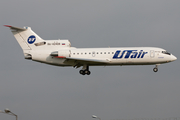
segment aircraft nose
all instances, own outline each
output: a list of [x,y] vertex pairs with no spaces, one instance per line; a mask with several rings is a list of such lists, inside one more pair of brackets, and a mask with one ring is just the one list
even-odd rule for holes
[[176,58],[173,54],[171,57],[172,62],[173,61],[177,60],[177,56]]

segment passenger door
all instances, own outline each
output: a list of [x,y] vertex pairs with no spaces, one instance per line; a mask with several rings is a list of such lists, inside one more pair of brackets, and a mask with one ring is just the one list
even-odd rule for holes
[[92,57],[95,57],[96,55],[95,51],[92,52]]
[[155,57],[155,53],[154,50],[151,50],[150,53],[150,57],[153,58]]

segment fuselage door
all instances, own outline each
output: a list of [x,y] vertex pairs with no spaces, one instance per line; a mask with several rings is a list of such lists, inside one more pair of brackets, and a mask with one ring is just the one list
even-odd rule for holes
[[94,50],[92,53],[92,57],[95,57],[96,54]]
[[71,50],[69,50],[69,57],[71,57]]
[[153,58],[155,57],[155,53],[154,50],[151,50],[150,53],[150,57]]

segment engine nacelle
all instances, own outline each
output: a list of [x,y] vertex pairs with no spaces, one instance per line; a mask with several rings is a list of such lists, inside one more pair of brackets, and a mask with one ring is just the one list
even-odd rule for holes
[[60,51],[55,51],[50,54],[51,56],[65,58],[66,57],[70,57],[70,50],[58,50]]
[[25,59],[27,59],[31,60],[32,59],[32,55],[30,54],[25,53],[24,55]]
[[69,57],[70,57],[70,50],[59,50],[58,52],[58,56]]

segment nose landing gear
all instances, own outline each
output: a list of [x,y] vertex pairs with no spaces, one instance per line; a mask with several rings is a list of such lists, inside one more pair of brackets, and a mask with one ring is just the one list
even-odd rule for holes
[[158,71],[158,68],[154,68],[153,71],[156,72]]
[[154,69],[153,67],[153,71],[156,72],[158,71],[158,65],[156,65]]

